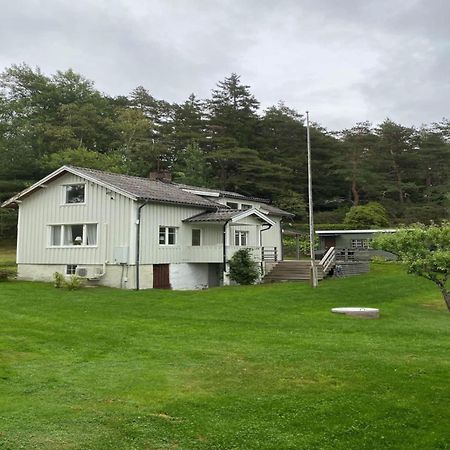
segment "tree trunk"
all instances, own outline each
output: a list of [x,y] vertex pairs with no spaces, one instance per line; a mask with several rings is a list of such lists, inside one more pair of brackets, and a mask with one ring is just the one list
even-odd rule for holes
[[447,289],[443,288],[445,289],[441,289],[442,294],[447,307],[450,313],[450,293]]
[[351,191],[352,189],[353,204],[354,206],[358,206],[359,204],[359,193],[357,188],[356,181],[354,178],[352,181]]

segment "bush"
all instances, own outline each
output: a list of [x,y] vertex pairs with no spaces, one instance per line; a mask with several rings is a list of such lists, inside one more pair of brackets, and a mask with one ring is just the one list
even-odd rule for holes
[[69,290],[76,290],[81,288],[83,284],[83,279],[75,275],[71,275],[69,279],[67,280],[65,280],[65,287]]
[[250,253],[252,251],[249,249],[241,249],[234,254],[229,262],[230,270],[230,279],[234,281],[239,284],[244,285],[254,284],[259,277],[260,273],[257,263],[253,260]]
[[8,281],[11,276],[12,276],[12,272],[10,270],[2,268],[0,268],[0,282]]
[[345,216],[344,225],[352,227],[356,229],[369,228],[373,226],[380,227],[389,226],[389,221],[388,214],[385,208],[380,204],[376,202],[371,202],[365,205],[353,206]]
[[55,288],[66,288],[69,290],[76,290],[81,288],[83,284],[83,279],[75,275],[71,275],[70,278],[66,279],[66,277],[62,274],[56,271],[53,275]]
[[53,275],[54,283],[54,287],[56,288],[60,288],[64,287],[65,280],[64,275],[58,272],[55,272]]

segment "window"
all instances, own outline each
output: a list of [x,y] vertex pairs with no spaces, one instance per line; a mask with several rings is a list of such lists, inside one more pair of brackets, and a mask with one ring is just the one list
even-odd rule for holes
[[51,246],[97,246],[97,224],[67,224],[63,225],[51,225],[50,242]]
[[232,202],[226,202],[226,205],[232,209],[238,209],[238,203]]
[[159,229],[159,244],[162,245],[175,245],[176,243],[177,228],[175,227],[168,227],[160,226]]
[[241,204],[241,209],[243,210],[247,210],[252,208],[254,206],[247,204]]
[[75,275],[76,273],[76,271],[77,265],[67,265],[66,268],[66,275]]
[[83,184],[76,184],[72,185],[69,185],[65,186],[65,203],[68,204],[77,204],[84,203],[85,201],[85,185]]
[[246,231],[235,231],[235,246],[247,246],[248,240],[248,232]]
[[192,229],[192,246],[200,246],[201,244],[201,230],[199,229]]
[[351,244],[352,249],[368,249],[369,247],[369,240],[367,239],[352,239]]

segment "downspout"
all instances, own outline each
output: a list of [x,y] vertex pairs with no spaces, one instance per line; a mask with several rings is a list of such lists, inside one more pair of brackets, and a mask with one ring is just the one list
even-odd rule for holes
[[226,220],[223,226],[223,272],[227,271],[226,270],[226,228],[227,224],[231,221],[231,219],[227,219],[229,220]]
[[[261,255],[261,275],[262,277],[265,271],[264,270],[264,248],[262,245],[262,232],[269,230],[272,226],[271,224],[267,224],[263,224],[261,228],[260,231],[260,237]],[[262,228],[265,225],[267,226],[267,228]]]
[[146,201],[141,205],[139,206],[137,211],[136,230],[136,259],[135,263],[136,267],[136,286],[135,290],[139,291],[140,289],[140,239],[141,211],[144,206],[148,204],[148,201]]

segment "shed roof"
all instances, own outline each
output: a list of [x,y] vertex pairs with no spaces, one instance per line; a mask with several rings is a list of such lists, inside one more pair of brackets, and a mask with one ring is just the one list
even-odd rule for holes
[[360,230],[318,230],[314,232],[318,235],[329,235],[354,234],[364,234],[385,233],[393,233],[399,230],[395,229],[362,229],[364,230],[358,229]]

